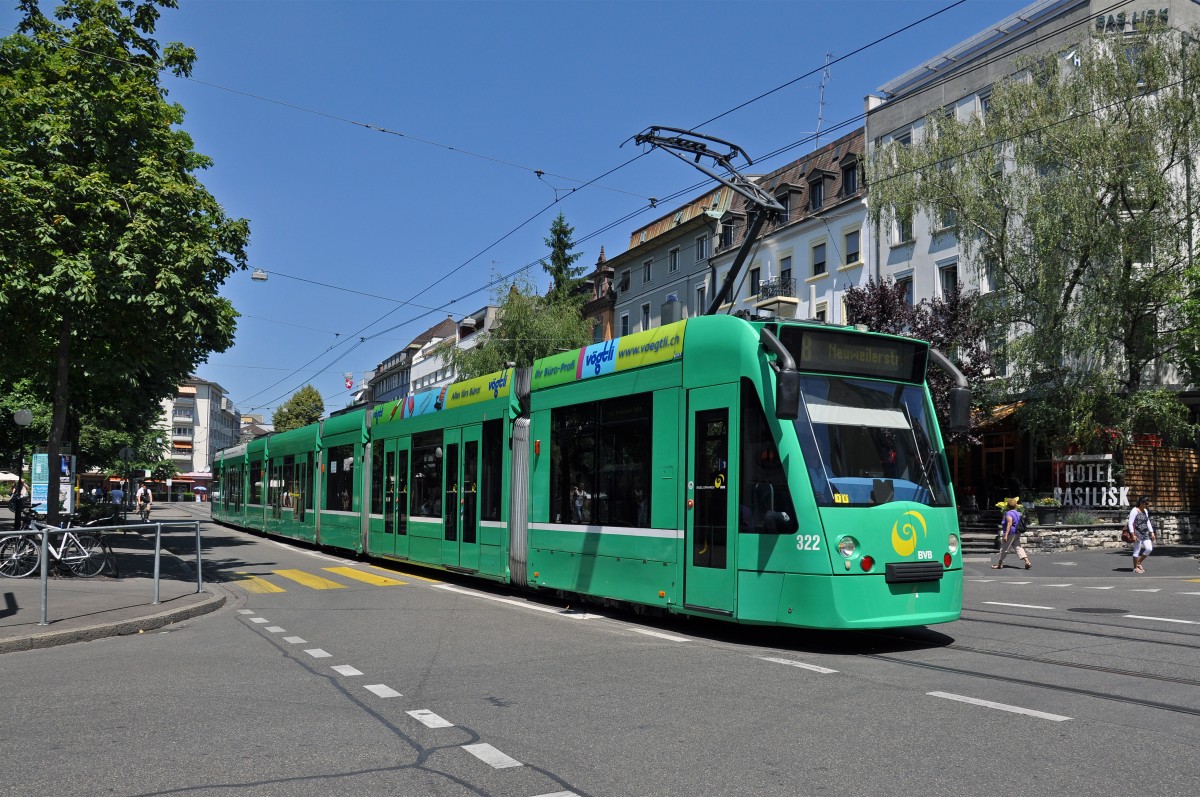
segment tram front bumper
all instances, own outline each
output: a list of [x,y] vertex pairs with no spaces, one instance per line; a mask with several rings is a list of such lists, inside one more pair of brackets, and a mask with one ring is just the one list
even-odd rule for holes
[[947,569],[938,581],[887,584],[882,568],[879,573],[847,575],[739,572],[738,621],[752,623],[773,623],[803,627],[833,629],[872,629],[926,625],[956,621],[962,613],[962,569]]

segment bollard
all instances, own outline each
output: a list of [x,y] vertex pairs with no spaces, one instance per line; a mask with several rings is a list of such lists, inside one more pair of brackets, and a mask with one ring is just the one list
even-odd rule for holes
[[40,571],[41,583],[40,588],[41,596],[41,614],[38,626],[48,626],[48,566],[49,554],[48,550],[49,526],[41,530],[41,554]]
[[201,557],[201,543],[200,522],[195,520],[196,546],[196,562],[197,584],[197,593],[203,592],[202,558]]

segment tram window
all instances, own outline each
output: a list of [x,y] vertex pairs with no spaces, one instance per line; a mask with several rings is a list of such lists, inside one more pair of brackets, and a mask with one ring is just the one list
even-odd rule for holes
[[384,486],[384,448],[383,441],[379,440],[372,444],[372,467],[371,471],[372,477],[371,507],[370,512],[374,514],[383,514]]
[[481,520],[500,521],[501,513],[501,502],[503,483],[503,435],[502,422],[498,420],[484,422],[482,433],[482,455],[480,484]]
[[249,469],[251,477],[250,489],[248,503],[253,504],[262,504],[264,474],[262,462],[258,460],[254,460],[249,463]]
[[441,517],[442,482],[442,430],[435,431],[419,434],[413,438],[412,514],[425,517]]
[[741,456],[739,506],[739,532],[744,533],[794,533],[798,527],[795,510],[777,445],[756,392],[749,380],[743,380],[741,415]]
[[395,479],[396,485],[396,523],[395,530],[398,535],[407,535],[407,521],[409,510],[409,493],[408,489],[409,461],[409,452],[401,449],[397,454],[397,463]]
[[351,511],[353,504],[355,454],[355,444],[329,447],[327,455],[326,488],[324,509],[331,510]]
[[729,411],[725,409],[714,409],[695,413],[695,446],[693,468],[696,483],[694,492],[692,560],[693,566],[722,569],[726,567],[728,542],[727,503],[729,439]]
[[648,526],[650,521],[652,446],[652,394],[643,394],[554,409],[552,415],[550,518],[555,522],[610,525],[627,527]]

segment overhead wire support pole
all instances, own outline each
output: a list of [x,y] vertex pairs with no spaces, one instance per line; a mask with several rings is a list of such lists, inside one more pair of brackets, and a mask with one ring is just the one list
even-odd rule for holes
[[[747,166],[753,164],[748,155],[738,146],[718,138],[676,128],[653,126],[632,137],[636,144],[663,149],[731,189],[746,200],[749,220],[747,231],[721,286],[715,293],[704,315],[713,315],[726,300],[764,224],[784,211],[784,207],[772,196],[755,183],[738,172],[732,162],[739,157],[745,160]],[[702,158],[708,158],[725,173],[718,172],[702,163]],[[727,148],[727,152],[714,151],[709,144]]]

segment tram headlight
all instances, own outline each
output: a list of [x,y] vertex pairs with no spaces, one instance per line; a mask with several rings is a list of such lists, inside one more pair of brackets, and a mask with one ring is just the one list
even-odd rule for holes
[[959,548],[959,539],[957,534],[951,533],[948,538],[948,549],[951,554],[953,554],[957,552]]
[[845,536],[840,538],[837,545],[838,551],[844,558],[849,559],[853,557],[858,546],[857,540],[851,536]]

